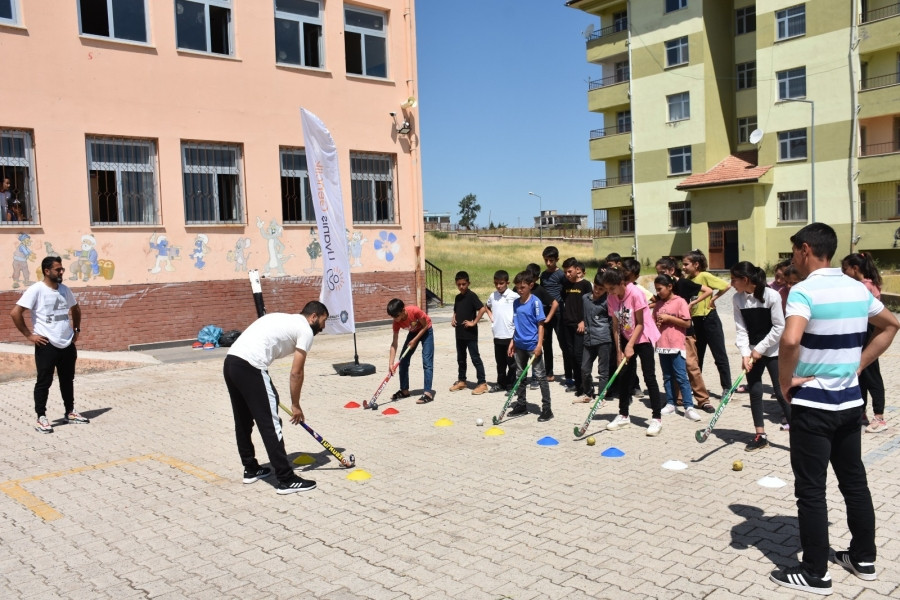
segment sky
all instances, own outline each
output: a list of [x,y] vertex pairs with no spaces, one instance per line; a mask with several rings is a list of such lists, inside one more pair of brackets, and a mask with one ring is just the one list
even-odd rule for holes
[[[600,67],[586,63],[585,27],[596,20],[586,13],[566,7],[563,0],[416,0],[419,111],[424,207],[427,212],[449,212],[454,223],[459,219],[459,201],[469,193],[475,194],[482,209],[475,224],[486,227],[490,221],[512,227],[532,225],[539,209],[588,215],[588,224],[592,225],[591,180],[603,177],[602,163],[589,160],[589,130],[602,127],[602,116],[587,111],[588,78],[600,78]],[[528,192],[542,196],[540,201]]]

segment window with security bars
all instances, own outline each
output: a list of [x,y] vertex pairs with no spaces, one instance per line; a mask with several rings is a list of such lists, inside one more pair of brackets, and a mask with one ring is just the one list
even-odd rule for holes
[[736,9],[736,34],[739,35],[752,32],[756,30],[756,21],[755,6],[749,6],[747,7]]
[[778,193],[779,219],[780,222],[807,222],[807,191],[798,191],[782,192]]
[[357,153],[351,153],[351,189],[353,222],[358,224],[369,223],[395,223],[394,194],[394,156],[388,155]]
[[778,132],[779,148],[779,161],[805,159],[807,156],[807,134],[806,129],[797,129],[783,132]]
[[665,42],[666,54],[666,66],[669,67],[687,64],[689,61],[688,36],[675,39]]
[[22,130],[0,129],[0,185],[7,179],[10,187],[5,191],[0,190],[0,219],[4,224],[15,223],[38,223],[36,208],[32,134]]
[[301,149],[282,148],[280,153],[281,171],[281,183],[282,217],[284,223],[309,223],[315,221],[315,212],[307,166],[305,151]]
[[187,224],[243,223],[242,183],[242,152],[239,146],[233,145],[202,143],[182,143],[182,154],[185,218]]
[[757,128],[757,116],[754,116],[738,118],[737,122],[738,124],[738,143],[749,143],[750,134]]
[[157,224],[159,215],[156,188],[156,143],[148,140],[88,137],[86,141],[92,225],[118,225]]
[[148,41],[147,31],[146,8],[146,0],[78,0],[78,11],[80,30],[80,34],[145,43]]
[[317,68],[323,67],[322,54],[322,4],[320,0],[275,0],[275,46],[277,63]]
[[350,7],[344,9],[345,23],[345,43],[346,69],[348,73],[383,78],[388,76],[387,70],[386,17],[385,13]]
[[797,68],[776,72],[776,76],[778,83],[778,99],[781,100],[795,98],[801,98],[806,96],[806,75],[805,66]]
[[780,40],[804,35],[806,30],[805,11],[805,5],[802,4],[781,10],[775,12],[776,24],[776,39]]
[[218,54],[233,55],[231,26],[232,18],[232,0],[175,0],[176,36],[176,48]]
[[0,0],[0,24],[18,25],[18,8],[17,6],[18,0]]
[[749,62],[738,64],[736,67],[736,80],[737,90],[751,89],[756,87],[756,61],[749,61]]
[[687,228],[691,223],[691,203],[688,201],[684,201],[678,202],[669,203],[669,225],[670,229],[676,229]]
[[634,233],[635,229],[635,223],[634,208],[623,208],[620,212],[620,233]]

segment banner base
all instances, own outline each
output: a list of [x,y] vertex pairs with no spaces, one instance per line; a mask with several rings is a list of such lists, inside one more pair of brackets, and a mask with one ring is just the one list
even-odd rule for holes
[[353,377],[370,375],[375,373],[376,369],[374,365],[362,363],[351,363],[351,364],[338,367],[336,365],[336,370],[340,376],[351,376]]

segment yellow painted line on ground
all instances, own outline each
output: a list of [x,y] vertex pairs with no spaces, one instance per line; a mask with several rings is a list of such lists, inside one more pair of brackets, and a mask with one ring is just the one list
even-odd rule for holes
[[180,470],[185,473],[210,483],[217,483],[225,480],[221,477],[211,472],[181,460],[159,453],[141,455],[92,465],[86,465],[65,470],[42,474],[26,478],[0,483],[0,492],[19,503],[45,521],[59,520],[63,515],[24,488],[23,484],[95,470],[103,469],[144,460],[154,460]]

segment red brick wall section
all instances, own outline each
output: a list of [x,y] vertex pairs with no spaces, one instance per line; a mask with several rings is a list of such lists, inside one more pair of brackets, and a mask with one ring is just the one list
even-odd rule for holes
[[[236,329],[243,330],[257,318],[249,279],[144,285],[127,285],[96,288],[72,288],[82,310],[82,332],[78,345],[80,349],[112,351],[127,350],[129,345],[189,339],[194,339],[203,326],[213,324],[227,330]],[[408,304],[416,304],[415,272],[398,272],[356,273],[352,277],[356,323],[388,319],[386,308],[388,301],[396,297]],[[262,279],[263,298],[268,312],[299,312],[307,301],[318,299],[321,283],[321,277],[284,277]],[[0,341],[22,343],[26,341],[7,315],[22,293],[18,291],[0,292]],[[31,322],[26,312],[26,324]]]

